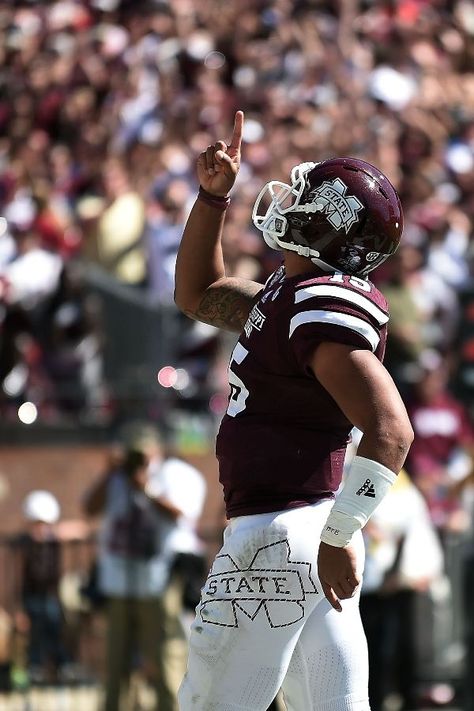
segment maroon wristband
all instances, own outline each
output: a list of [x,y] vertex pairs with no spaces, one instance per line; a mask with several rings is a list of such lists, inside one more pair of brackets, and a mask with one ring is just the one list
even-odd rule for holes
[[210,206],[222,212],[226,210],[230,203],[230,197],[220,196],[214,195],[210,193],[200,186],[198,194],[198,199]]

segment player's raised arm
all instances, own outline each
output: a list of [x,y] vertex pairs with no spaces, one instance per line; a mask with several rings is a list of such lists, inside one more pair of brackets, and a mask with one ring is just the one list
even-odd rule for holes
[[242,135],[244,116],[242,111],[238,111],[235,116],[233,135],[229,146],[223,141],[218,141],[199,155],[197,162],[197,174],[200,186],[199,194],[187,221],[178,253],[175,278],[175,301],[179,308],[190,317],[221,328],[239,332],[245,323],[249,312],[262,285],[255,282],[226,276],[221,241],[226,209],[230,201],[229,193],[234,184],[240,165]]

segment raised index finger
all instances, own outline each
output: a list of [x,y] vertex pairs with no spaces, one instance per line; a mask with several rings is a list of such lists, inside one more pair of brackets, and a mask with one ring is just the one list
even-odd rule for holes
[[236,150],[240,150],[242,140],[242,136],[244,120],[244,114],[242,110],[238,110],[235,115],[234,125],[232,138],[230,147]]

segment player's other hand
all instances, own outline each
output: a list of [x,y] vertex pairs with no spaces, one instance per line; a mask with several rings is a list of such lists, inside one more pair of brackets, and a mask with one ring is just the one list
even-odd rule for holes
[[356,556],[354,549],[350,545],[343,548],[332,546],[321,541],[318,556],[318,573],[324,593],[333,608],[340,612],[342,608],[340,600],[347,599],[353,596],[361,580],[360,576],[357,571]]
[[218,141],[213,145],[208,146],[199,156],[197,162],[197,174],[200,185],[211,194],[218,196],[227,196],[234,183],[240,167],[241,149],[244,115],[242,111],[236,111],[233,132],[230,146],[223,141]]

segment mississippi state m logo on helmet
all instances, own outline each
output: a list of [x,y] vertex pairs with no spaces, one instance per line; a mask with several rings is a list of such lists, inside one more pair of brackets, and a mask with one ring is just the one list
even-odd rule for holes
[[347,234],[351,226],[359,220],[357,213],[363,208],[362,203],[354,196],[346,196],[347,186],[343,181],[337,178],[332,181],[325,181],[314,190],[309,193],[309,197],[313,199],[317,204],[322,205],[322,211],[326,216],[331,225],[337,230],[344,229]]

